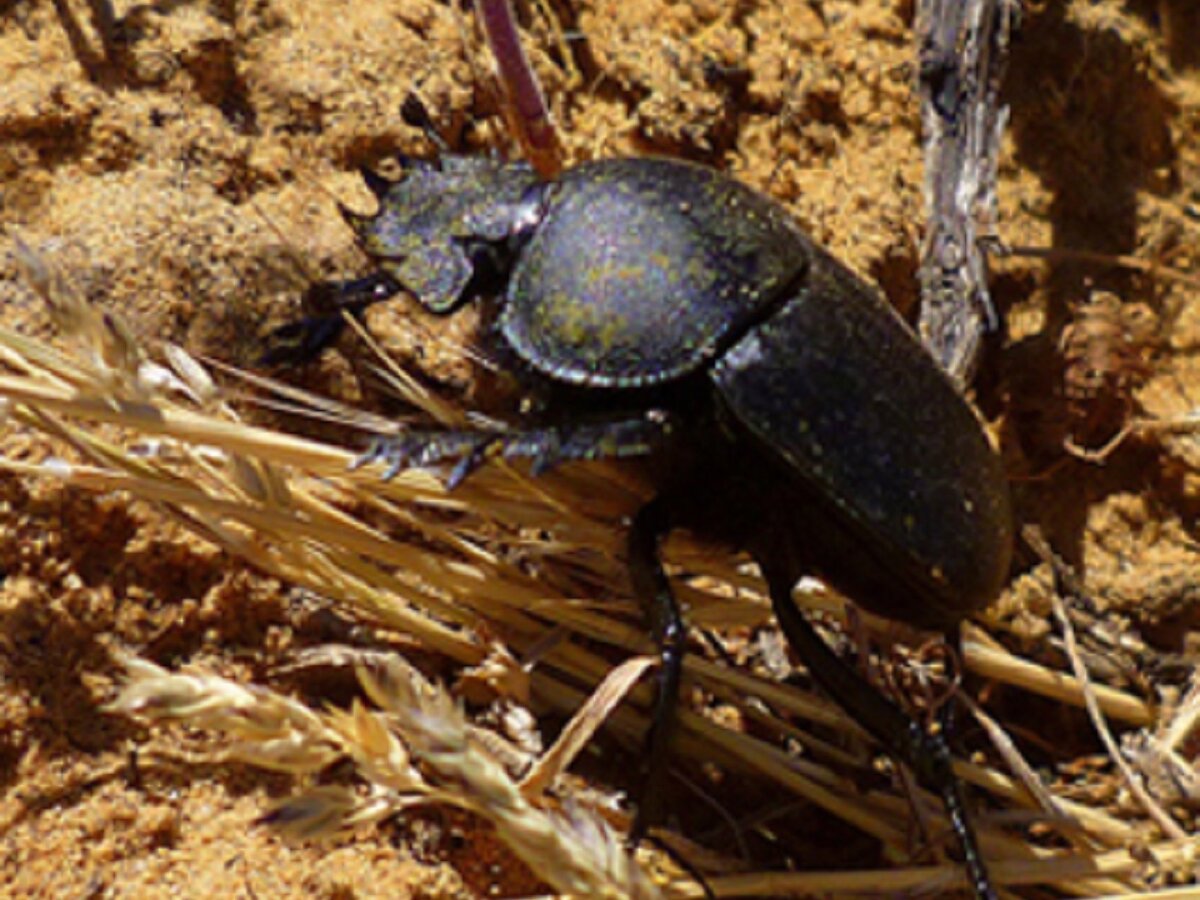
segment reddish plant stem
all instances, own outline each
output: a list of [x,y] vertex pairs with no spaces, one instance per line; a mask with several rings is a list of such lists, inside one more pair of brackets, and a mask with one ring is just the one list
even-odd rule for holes
[[548,179],[556,176],[562,168],[562,151],[541,90],[521,43],[509,0],[476,0],[476,9],[484,28],[485,35],[497,65],[499,77],[507,103],[506,118],[513,128],[525,154],[540,176]]

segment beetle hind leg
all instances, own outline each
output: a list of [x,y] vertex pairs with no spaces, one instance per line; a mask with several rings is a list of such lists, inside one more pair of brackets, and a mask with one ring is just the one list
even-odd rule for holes
[[856,671],[832,651],[792,600],[793,578],[760,560],[769,588],[775,615],[789,643],[805,664],[813,680],[846,711],[878,740],[889,753],[909,767],[921,783],[938,794],[960,846],[970,885],[978,900],[992,900],[996,898],[967,810],[962,786],[952,769],[952,754],[943,732],[931,733],[885,698]]

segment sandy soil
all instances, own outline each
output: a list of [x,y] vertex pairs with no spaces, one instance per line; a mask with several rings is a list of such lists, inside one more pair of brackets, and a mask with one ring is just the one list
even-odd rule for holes
[[[84,0],[0,0],[0,224],[63,265],[91,299],[122,314],[145,339],[170,338],[196,353],[250,365],[267,331],[296,315],[305,279],[366,271],[335,204],[371,208],[354,168],[430,147],[398,114],[403,100],[416,87],[455,148],[509,147],[479,48],[466,48],[455,7],[430,0],[216,0],[142,5],[116,0],[117,29],[104,41]],[[235,677],[260,677],[293,646],[340,638],[352,626],[314,600],[299,597],[119,497],[86,495],[3,475],[0,487],[0,894],[33,897],[456,897],[530,894],[537,886],[474,821],[434,812],[326,849],[283,844],[253,820],[287,782],[238,767],[195,767],[186,762],[206,741],[178,730],[153,734],[98,711],[111,694],[112,646],[131,646],[168,665],[197,660]],[[544,16],[529,14],[528,42],[573,160],[642,152],[670,153],[720,166],[787,203],[815,236],[911,310],[923,214],[910,0],[582,1],[552,3],[572,49],[565,60]],[[1136,433],[1099,465],[1068,454],[1064,443],[1098,449],[1129,420],[1178,420],[1200,405],[1200,310],[1196,289],[1125,267],[1061,259],[1015,258],[998,263],[994,289],[1010,325],[979,380],[979,403],[1001,433],[1023,520],[1041,524],[1055,547],[1084,573],[1088,590],[1164,668],[1186,673],[1200,652],[1199,442],[1190,434]],[[1200,273],[1200,34],[1183,1],[1052,0],[1028,10],[1007,86],[1013,117],[1001,167],[999,235],[1010,244],[1124,256]],[[457,349],[463,323],[413,322],[405,302],[371,316],[393,353],[451,392],[472,399],[472,372]],[[1014,585],[990,616],[1033,649],[1047,632],[1043,568],[1019,557]],[[0,231],[0,306],[5,323],[47,336],[49,320],[18,274],[9,239]],[[304,378],[323,389],[355,397],[351,368],[335,356]],[[41,459],[49,449],[13,429],[0,438],[6,456]]]

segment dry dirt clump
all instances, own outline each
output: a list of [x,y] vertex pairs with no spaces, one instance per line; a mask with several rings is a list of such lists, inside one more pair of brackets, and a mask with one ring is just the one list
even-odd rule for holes
[[[367,271],[336,206],[371,208],[355,167],[387,168],[396,152],[431,153],[429,138],[399,115],[404,99],[416,90],[453,148],[510,150],[484,53],[460,4],[420,0],[271,0],[145,4],[96,0],[0,0],[0,325],[44,341],[55,332],[19,261],[17,235],[99,309],[118,314],[147,349],[171,340],[194,355],[252,368],[269,330],[297,316],[307,283]],[[1052,252],[997,261],[993,291],[1009,323],[978,380],[976,401],[1001,438],[1020,513],[1083,579],[1074,616],[1093,676],[1158,713],[1184,696],[1200,655],[1200,435],[1200,59],[1200,27],[1188,0],[1056,0],[1027,8],[1005,89],[1013,113],[1001,165],[998,237],[1011,246]],[[24,420],[0,436],[0,895],[18,897],[516,897],[546,890],[479,817],[429,807],[329,844],[289,843],[255,821],[293,782],[245,765],[205,763],[223,739],[183,728],[152,729],[102,710],[114,698],[122,653],[133,651],[171,670],[190,663],[239,682],[267,682],[312,702],[348,706],[359,690],[344,671],[281,679],[276,670],[311,645],[363,642],[401,650],[447,682],[461,673],[441,655],[267,571],[121,490],[88,490],[13,470],[73,451]],[[572,160],[653,151],[715,164],[787,204],[819,241],[879,285],[902,311],[914,309],[922,224],[922,171],[910,0],[556,1],[517,3],[528,47]],[[1155,840],[1146,812],[1122,785],[1085,715],[976,670],[971,690],[1056,791],[1129,825],[1132,844]],[[489,393],[463,348],[469,320],[430,321],[402,299],[371,313],[368,325],[394,359],[456,403],[473,404]],[[981,623],[993,640],[1043,666],[1068,670],[1049,601],[1055,590],[1050,563],[1020,549],[1011,588]],[[884,865],[875,840],[807,805],[781,813],[770,855],[750,867],[869,868]],[[1154,798],[1188,834],[1194,831],[1196,735],[1176,736],[1186,771],[1172,770],[1131,727],[1128,742]],[[390,408],[360,367],[364,347],[353,338],[293,381],[378,411]],[[731,655],[763,670],[785,666],[749,614],[712,623],[741,626],[728,640]],[[766,783],[743,790],[711,774],[707,787],[739,817],[754,818],[779,791]],[[751,733],[763,723],[730,692],[705,694],[714,717]],[[1187,880],[1189,868],[1146,865],[1121,884]],[[337,442],[351,439],[334,427],[247,413]],[[587,774],[631,790],[618,765]],[[1037,825],[1030,833],[1051,848],[1064,843]],[[560,586],[588,583],[583,562]]]

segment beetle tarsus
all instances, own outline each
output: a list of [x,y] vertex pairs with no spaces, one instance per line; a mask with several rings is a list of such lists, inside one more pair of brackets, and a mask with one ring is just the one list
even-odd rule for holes
[[499,436],[485,435],[463,454],[446,480],[446,486],[448,490],[453,490],[459,485],[472,473],[482,465],[486,457],[488,450],[500,440]]
[[490,446],[500,439],[501,435],[478,431],[414,430],[395,435],[374,437],[367,448],[351,465],[356,469],[377,461],[386,463],[382,478],[389,481],[406,468],[421,468],[430,467],[448,460],[457,460],[456,466],[447,480],[449,490],[458,486],[468,475],[481,465]]

